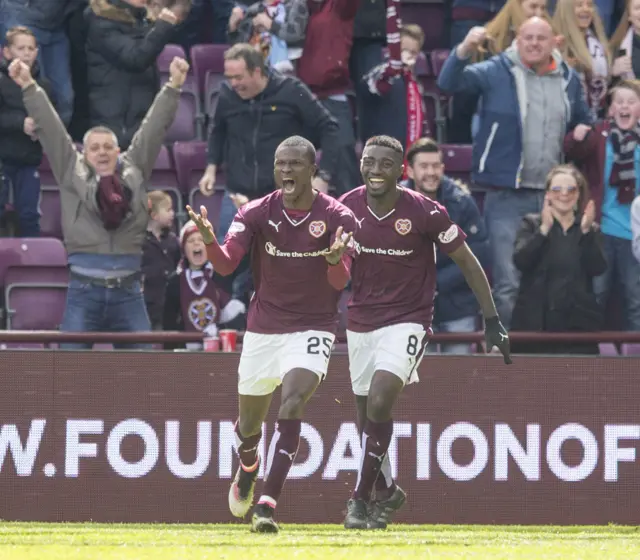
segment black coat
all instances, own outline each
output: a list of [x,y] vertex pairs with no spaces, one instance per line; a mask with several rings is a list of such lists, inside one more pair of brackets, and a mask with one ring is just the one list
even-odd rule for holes
[[91,0],[90,6],[85,13],[87,24],[87,42],[86,46],[90,115],[91,126],[105,125],[116,133],[122,150],[127,148],[159,90],[160,80],[155,60],[174,34],[174,26],[164,21],[159,21],[154,24],[147,23],[145,10],[134,8],[120,0]]
[[274,190],[273,161],[275,151],[279,144],[290,136],[302,135],[318,141],[322,148],[321,169],[331,175],[335,175],[340,153],[340,144],[337,123],[327,110],[300,80],[272,71],[265,89],[253,99],[243,100],[226,82],[221,85],[219,99],[213,119],[213,126],[209,140],[209,163],[219,166],[226,162],[227,188],[234,193],[243,193],[251,199],[262,197]]
[[[521,273],[519,291],[513,313],[511,331],[537,331],[554,332],[595,331],[601,329],[602,310],[596,301],[593,291],[593,278],[603,273],[607,267],[600,233],[594,230],[582,235],[578,221],[565,232],[557,221],[546,237],[540,233],[541,216],[532,214],[524,217],[516,238],[513,260],[516,267]],[[520,343],[512,342],[513,353],[594,354],[598,352],[598,344],[552,343]]]
[[[8,61],[1,61],[0,66],[0,160],[10,164],[21,166],[31,166],[36,167],[40,165],[43,152],[40,142],[32,140],[24,131],[24,122],[28,115],[23,100],[22,90],[8,75]],[[32,74],[37,83],[46,91],[47,95],[51,98],[51,88],[49,82],[40,76],[37,61],[32,67]]]

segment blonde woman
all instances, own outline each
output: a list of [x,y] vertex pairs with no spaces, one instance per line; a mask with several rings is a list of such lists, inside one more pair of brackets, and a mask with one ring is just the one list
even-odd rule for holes
[[620,22],[611,40],[611,49],[614,56],[612,71],[613,76],[626,80],[631,80],[640,75],[640,0],[627,0],[626,7]]
[[554,30],[563,37],[562,51],[565,60],[575,68],[581,75],[587,98],[588,104],[594,119],[601,115],[604,107],[607,91],[610,79],[612,59],[607,36],[602,21],[592,0],[558,0],[553,18]]

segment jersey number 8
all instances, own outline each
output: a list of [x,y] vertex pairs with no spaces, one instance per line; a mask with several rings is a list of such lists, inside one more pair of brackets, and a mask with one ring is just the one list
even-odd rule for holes
[[419,341],[417,336],[415,335],[410,335],[408,338],[408,342],[406,351],[409,356],[415,357],[417,354],[419,349],[418,347]]
[[318,337],[311,337],[308,339],[307,354],[318,355],[320,352],[320,347],[321,341],[323,346],[322,350],[322,354],[328,359],[330,355],[332,347],[332,341],[329,337],[324,337],[321,339]]

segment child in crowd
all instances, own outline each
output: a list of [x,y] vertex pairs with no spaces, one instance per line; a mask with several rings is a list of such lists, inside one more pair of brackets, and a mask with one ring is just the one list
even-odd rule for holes
[[165,296],[168,278],[175,270],[181,258],[180,246],[177,237],[173,232],[174,214],[171,197],[167,193],[160,191],[152,191],[148,195],[150,218],[143,247],[142,268],[144,279],[144,295],[148,313],[153,330],[162,330]]
[[37,131],[34,120],[29,117],[23,102],[21,89],[8,75],[8,68],[12,60],[17,58],[28,66],[37,83],[51,96],[51,89],[49,83],[41,77],[37,61],[38,47],[34,34],[26,27],[16,26],[8,30],[2,52],[4,59],[0,64],[0,158],[4,171],[4,180],[0,185],[0,217],[10,200],[9,193],[13,191],[13,205],[17,214],[20,237],[40,237],[40,215],[39,211],[40,189],[40,179],[38,168],[42,160],[42,148],[38,140]]
[[[166,293],[164,312],[164,330],[203,332],[209,337],[217,336],[218,327],[244,330],[246,307],[243,302],[229,297],[230,289],[229,279],[216,274],[212,264],[208,261],[206,247],[197,227],[193,221],[189,221],[180,231],[180,241],[183,257],[175,273],[169,277]],[[201,344],[188,344],[187,348],[201,348]]]

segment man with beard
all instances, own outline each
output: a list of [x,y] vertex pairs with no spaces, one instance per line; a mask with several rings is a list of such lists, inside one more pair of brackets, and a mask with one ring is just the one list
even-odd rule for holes
[[[407,151],[407,174],[409,178],[404,185],[421,193],[444,206],[453,222],[457,224],[466,234],[466,242],[485,269],[489,259],[489,247],[487,231],[482,217],[475,201],[466,185],[445,175],[442,153],[436,141],[427,137],[418,140]],[[445,252],[438,250],[436,260],[437,277],[434,316],[432,328],[436,332],[472,332],[476,330],[479,308],[473,293],[466,282],[462,271]],[[462,343],[440,344],[439,352],[451,354],[469,354],[471,349],[469,344]]]

